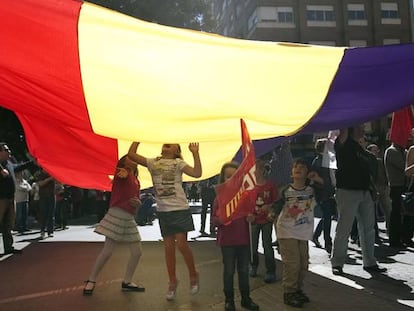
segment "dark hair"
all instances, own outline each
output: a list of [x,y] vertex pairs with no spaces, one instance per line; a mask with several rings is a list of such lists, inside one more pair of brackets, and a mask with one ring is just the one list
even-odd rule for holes
[[224,171],[228,168],[232,168],[237,169],[239,167],[239,163],[234,161],[232,161],[224,164],[221,169],[219,179],[219,183],[223,183],[224,181]]
[[326,143],[328,139],[326,138],[320,138],[322,139],[317,139],[315,143],[315,146],[314,147],[317,153],[323,153],[325,146]]
[[303,158],[298,158],[294,160],[292,164],[292,167],[294,167],[299,164],[302,165],[306,166],[309,172],[310,170],[310,166],[308,162],[309,161],[307,161]]
[[264,176],[268,176],[270,174],[271,170],[271,166],[268,161],[258,158],[255,163],[256,165],[256,170],[258,166],[259,166],[263,168],[263,174]]
[[[125,167],[125,162],[128,157],[129,156],[125,155],[123,156],[118,160],[116,168],[117,167]],[[136,178],[138,175],[138,169],[136,166],[133,172],[133,174]]]

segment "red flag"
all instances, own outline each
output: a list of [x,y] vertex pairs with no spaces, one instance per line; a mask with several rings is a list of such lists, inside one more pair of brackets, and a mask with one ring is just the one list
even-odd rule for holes
[[242,152],[243,156],[243,161],[232,177],[225,182],[215,187],[217,195],[216,197],[218,204],[218,216],[223,224],[229,224],[234,219],[246,216],[254,210],[256,198],[254,194],[254,189],[256,184],[255,171],[255,156],[254,147],[252,143],[246,126],[243,120],[241,119]]
[[407,147],[411,131],[414,126],[413,114],[411,105],[393,113],[391,126],[390,131],[390,141],[402,147]]

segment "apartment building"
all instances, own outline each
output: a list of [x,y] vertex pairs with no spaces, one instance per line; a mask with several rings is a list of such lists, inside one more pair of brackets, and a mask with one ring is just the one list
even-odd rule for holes
[[407,43],[413,41],[412,26],[412,0],[406,0],[213,0],[213,14],[218,26],[217,33],[227,36],[238,38],[268,41],[281,41],[334,46],[370,46],[390,44]]
[[[413,0],[212,0],[212,10],[217,26],[216,32],[223,35],[236,38],[278,42],[282,41],[287,42],[333,46],[344,46],[359,47],[406,43],[413,42]],[[383,146],[387,144],[388,131],[391,121],[391,114],[389,116],[367,123],[369,140]],[[324,133],[315,133],[315,135],[304,135],[304,137],[296,138],[294,144],[299,148],[313,150],[313,140]]]

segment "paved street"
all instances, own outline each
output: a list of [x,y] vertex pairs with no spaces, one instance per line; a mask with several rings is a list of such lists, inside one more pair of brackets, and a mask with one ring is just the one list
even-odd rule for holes
[[[152,226],[139,227],[143,242],[144,255],[138,267],[135,279],[145,285],[147,289],[145,293],[122,293],[119,288],[128,254],[127,249],[121,246],[114,254],[100,275],[96,289],[92,297],[82,297],[83,284],[96,257],[102,246],[103,237],[93,233],[93,225],[71,225],[68,230],[56,231],[54,237],[39,241],[39,231],[33,231],[26,235],[15,237],[15,247],[24,249],[23,254],[0,257],[0,310],[155,310],[224,310],[221,275],[222,268],[220,251],[215,245],[215,241],[208,238],[193,240],[191,238],[197,237],[200,224],[200,214],[193,214],[196,230],[189,235],[201,278],[201,290],[198,296],[189,296],[188,291],[188,278],[181,256],[177,253],[177,270],[181,281],[176,302],[167,302],[164,298],[167,282],[161,239],[157,222]],[[344,268],[345,276],[341,277],[332,275],[327,252],[317,248],[310,241],[310,272],[305,283],[305,290],[311,298],[311,303],[305,306],[303,310],[414,310],[414,248],[398,252],[381,245],[376,248],[376,254],[381,265],[388,268],[387,274],[374,276],[362,270],[361,252],[357,245],[349,244],[349,259]],[[276,251],[278,262],[278,282],[274,284],[265,284],[263,267],[259,268],[259,276],[251,280],[252,297],[260,306],[262,310],[296,310],[283,304],[281,282],[280,282],[282,267],[279,256]],[[380,230],[385,225],[380,222]],[[237,302],[237,308],[242,309]]]

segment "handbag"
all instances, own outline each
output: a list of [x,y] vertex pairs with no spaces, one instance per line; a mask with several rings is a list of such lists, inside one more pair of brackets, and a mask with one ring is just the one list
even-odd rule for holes
[[414,216],[414,191],[412,191],[413,180],[411,178],[410,184],[406,192],[401,195],[402,214],[405,215],[410,216]]

